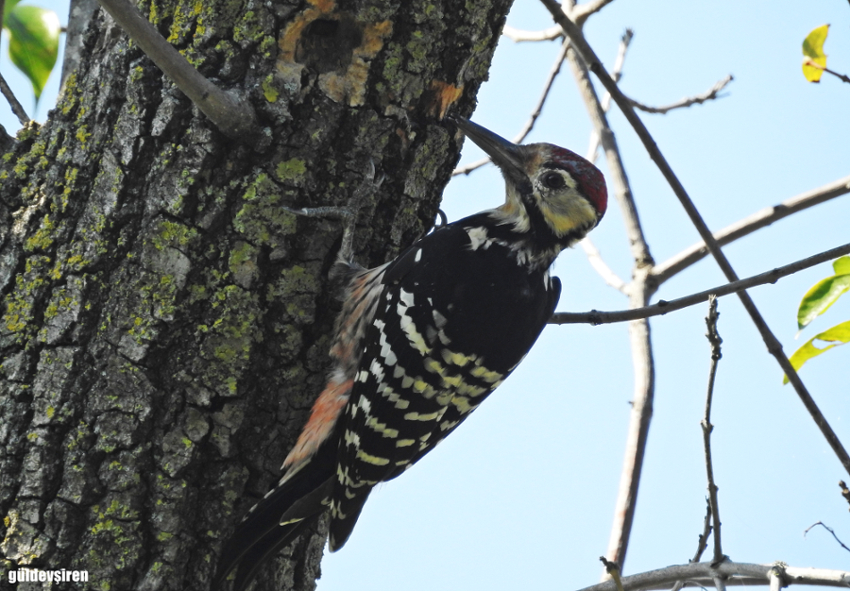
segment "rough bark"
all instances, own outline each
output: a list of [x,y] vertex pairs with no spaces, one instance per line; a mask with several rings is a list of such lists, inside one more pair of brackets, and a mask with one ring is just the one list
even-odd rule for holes
[[[234,144],[214,128],[100,9],[82,31],[82,56],[47,124],[23,129],[0,162],[0,430],[0,587],[7,584],[6,571],[24,566],[89,570],[89,585],[51,588],[182,590],[208,588],[221,544],[247,509],[270,487],[322,384],[327,364],[328,337],[337,305],[326,277],[342,232],[338,220],[297,219],[280,207],[342,204],[362,180],[371,158],[387,179],[361,212],[355,243],[358,261],[371,266],[389,259],[431,227],[441,191],[456,160],[460,141],[436,116],[448,106],[468,114],[487,70],[510,0],[392,2],[380,0],[286,2],[154,0],[139,6],[164,36],[219,86],[246,91],[264,126],[264,140],[252,146]],[[300,539],[260,576],[256,589],[313,589],[325,540],[322,528]]]

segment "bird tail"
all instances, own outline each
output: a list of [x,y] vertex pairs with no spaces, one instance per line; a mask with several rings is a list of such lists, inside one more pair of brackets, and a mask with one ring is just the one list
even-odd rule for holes
[[294,539],[319,518],[326,508],[327,499],[333,486],[334,478],[330,476],[317,485],[310,478],[311,471],[304,471],[274,489],[254,507],[238,526],[222,550],[212,588],[220,589],[230,573],[238,566],[232,589],[236,591],[242,591],[252,580],[257,570],[265,560]]
[[342,548],[349,538],[372,488],[371,487],[363,493],[357,494],[351,498],[336,499],[332,504],[330,509],[331,519],[329,526],[329,551],[335,552]]

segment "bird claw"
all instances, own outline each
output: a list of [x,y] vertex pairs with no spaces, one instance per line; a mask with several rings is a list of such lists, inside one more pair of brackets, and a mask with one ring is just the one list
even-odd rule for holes
[[345,206],[323,206],[297,209],[282,206],[283,210],[292,214],[306,217],[340,219],[345,222],[343,235],[338,257],[349,262],[352,258],[353,250],[352,246],[353,236],[358,214],[362,206],[362,202],[367,193],[378,190],[387,176],[383,173],[376,179],[377,169],[374,161],[371,157],[364,181],[352,194]]
[[436,216],[439,218],[439,223],[435,224],[435,229],[442,228],[448,224],[447,216],[443,210],[438,208]]

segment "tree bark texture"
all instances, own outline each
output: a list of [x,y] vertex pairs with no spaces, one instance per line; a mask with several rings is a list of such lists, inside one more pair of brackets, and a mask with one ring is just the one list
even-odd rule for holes
[[[511,0],[409,0],[210,1],[154,0],[139,6],[161,33],[216,85],[246,93],[258,113],[264,137],[254,145],[240,145],[220,134],[100,9],[82,30],[82,56],[47,124],[23,129],[0,162],[0,588],[7,584],[7,571],[25,566],[88,570],[88,585],[53,585],[52,589],[173,590],[208,589],[221,545],[250,506],[270,488],[325,379],[333,318],[340,307],[326,278],[342,235],[340,221],[298,218],[280,208],[343,204],[368,173],[370,159],[387,178],[362,209],[354,242],[358,261],[369,266],[389,260],[429,228],[459,150],[459,137],[437,120],[449,106],[466,115],[485,76]],[[326,532],[320,530],[300,538],[260,575],[256,589],[314,589]]]

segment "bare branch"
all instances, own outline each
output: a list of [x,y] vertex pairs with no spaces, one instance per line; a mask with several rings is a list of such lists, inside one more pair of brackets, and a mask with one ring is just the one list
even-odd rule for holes
[[[612,77],[615,81],[619,82],[622,72],[627,51],[634,34],[631,29],[626,29],[621,39],[616,60],[612,72]],[[600,143],[599,135],[594,131],[591,135],[589,148],[587,154],[587,159],[595,163],[597,153]],[[610,107],[611,95],[607,91],[601,101],[601,107],[603,112],[607,113]]]
[[609,170],[610,183],[613,187],[613,192],[622,211],[628,239],[631,246],[631,253],[638,266],[652,266],[653,262],[645,239],[627,175],[622,160],[617,142],[591,81],[585,64],[572,48],[567,55],[567,60],[570,66],[594,129],[604,149]]
[[517,135],[513,143],[522,143],[531,131],[540,115],[543,107],[549,95],[555,80],[559,74],[569,48],[569,41],[565,39],[549,73],[542,93],[534,109],[524,127]]
[[248,102],[232,93],[223,91],[203,76],[189,63],[187,59],[165,40],[153,26],[128,0],[98,0],[102,6],[141,48],[145,53],[192,101],[222,132],[229,137],[249,143],[256,140],[259,134],[253,109]]
[[530,31],[517,29],[506,24],[503,29],[502,34],[515,42],[536,42],[553,40],[563,36],[563,32],[560,26],[555,26],[539,31]]
[[[627,295],[628,295],[628,285],[604,262],[599,251],[588,237],[580,242],[591,265],[608,285]],[[618,81],[622,71],[627,50],[633,35],[631,30],[627,29],[622,37],[614,67],[613,74]],[[594,129],[591,134],[590,143],[586,158],[595,163],[600,145],[600,137],[598,132]],[[606,93],[601,100],[600,105],[603,113],[607,112],[610,104],[610,94]]]
[[661,300],[656,304],[641,308],[610,312],[593,311],[581,313],[555,313],[549,321],[550,324],[590,324],[595,325],[629,321],[661,315],[707,301],[711,294],[720,297],[768,283],[774,283],[781,278],[799,271],[850,253],[850,243],[849,243],[821,253],[757,275],[670,301]]
[[599,251],[595,246],[590,239],[586,237],[579,243],[585,252],[588,259],[591,265],[609,286],[625,294],[628,294],[627,285],[604,261]]
[[[558,55],[550,71],[542,93],[535,108],[531,114],[523,129],[514,137],[512,141],[517,144],[522,143],[533,128],[536,121],[540,115],[543,107],[549,95],[554,82],[559,73],[569,47],[569,40],[564,40]],[[490,158],[484,158],[463,167],[458,168],[453,171],[452,176],[470,173],[476,169],[490,162]]]
[[578,26],[582,26],[589,16],[598,12],[614,0],[591,0],[585,3],[575,6],[569,15]]
[[786,587],[785,580],[784,564],[778,563],[773,566],[768,573],[768,578],[770,591],[780,591],[785,585]]
[[734,79],[732,75],[728,75],[727,77],[717,82],[709,91],[695,96],[686,98],[666,106],[660,107],[654,107],[646,105],[630,98],[628,99],[634,108],[650,113],[659,114],[665,114],[670,111],[677,109],[689,107],[693,105],[720,98],[718,93],[722,90]]
[[707,541],[712,529],[711,523],[712,515],[711,505],[706,499],[706,515],[704,519],[704,528],[698,539],[698,546],[693,559],[690,561],[695,563],[701,560],[702,555],[707,547]]
[[[634,376],[634,393],[619,488],[606,558],[622,567],[626,556],[637,503],[637,498],[653,406],[654,392],[654,363],[651,346],[649,324],[645,319],[628,324]],[[654,292],[654,284],[647,281],[653,261],[646,242],[616,139],[591,81],[585,64],[574,50],[570,50],[566,56],[591,121],[605,153],[613,194],[621,209],[634,260],[633,279],[628,288],[630,308],[644,308]]]
[[[607,554],[607,559],[623,567],[637,503],[637,498],[654,399],[654,367],[648,322],[642,320],[628,325],[634,375],[634,393],[620,482]],[[646,242],[616,139],[591,81],[585,64],[575,51],[569,51],[567,58],[594,129],[606,156],[613,193],[621,209],[635,264],[632,282],[628,292],[632,309],[645,307],[652,294],[646,279],[653,262]]]
[[[608,285],[628,296],[628,285],[604,262],[599,251],[587,236],[580,243],[591,265]],[[622,37],[613,71],[614,79],[619,80],[622,71],[627,50],[633,35],[631,30],[627,28]],[[595,163],[600,143],[599,133],[594,129],[591,134],[590,143],[586,158],[590,161]],[[610,105],[610,94],[606,93],[601,100],[600,105],[603,113],[607,112]]]
[[[772,571],[776,570],[776,565],[763,565],[725,561],[717,565],[705,562],[671,566],[622,578],[622,585],[625,591],[667,589],[678,580],[687,580],[687,587],[704,587],[713,585],[715,577],[723,577],[725,585],[740,586],[768,585]],[[850,588],[850,572],[834,570],[783,566],[782,577],[784,585],[813,585]],[[616,584],[612,581],[608,581],[584,588],[578,591],[616,591]]]
[[850,548],[847,547],[838,537],[835,533],[834,530],[820,521],[819,521],[808,527],[804,532],[804,538],[810,530],[819,525],[828,531],[833,537],[839,545],[847,551],[850,552]]
[[[729,281],[737,281],[738,277],[730,263],[711,233],[689,195],[626,97],[621,92],[587,42],[580,29],[564,13],[554,0],[541,0],[571,40],[574,47],[610,93],[633,128],[670,186],[724,274]],[[779,341],[772,332],[756,306],[746,291],[740,291],[738,296],[763,339],[768,350],[788,378],[802,402],[847,472],[850,474],[850,456],[831,427],[785,354]]]
[[[788,216],[850,192],[850,175],[836,181],[793,197],[775,206],[765,208],[715,233],[714,237],[719,245],[725,245]],[[652,275],[659,285],[681,271],[705,257],[708,253],[708,249],[702,241],[694,245],[655,267],[652,271]]]
[[[515,42],[536,42],[553,40],[564,36],[563,30],[557,25],[542,30],[534,31],[523,30],[506,25],[503,28],[502,34]],[[569,12],[571,18],[581,27],[589,16],[598,12],[614,0],[592,0],[583,4],[576,6],[572,6],[573,2],[563,2],[561,5],[562,9]]]
[[[708,498],[711,511],[713,526],[714,553],[713,562],[718,563],[724,559],[721,541],[721,523],[719,515],[717,488],[714,479],[710,437],[713,429],[710,419],[716,373],[719,361],[722,356],[721,349],[722,340],[717,330],[717,323],[719,316],[717,309],[717,297],[713,295],[709,297],[709,313],[706,319],[707,329],[707,337],[711,346],[711,360],[704,416],[701,422],[707,478]],[[717,591],[721,591],[719,586]]]
[[17,117],[22,126],[27,125],[30,121],[30,120],[21,104],[17,100],[8,84],[2,74],[0,74],[0,91],[7,100],[8,101],[13,112]]
[[462,167],[457,168],[453,171],[451,176],[466,175],[481,167],[486,165],[491,162],[490,158],[486,157],[475,161],[469,164]]
[[[712,513],[711,506],[707,498],[706,500],[706,514],[704,520],[704,528],[702,534],[699,535],[698,540],[698,546],[693,559],[689,562],[694,563],[698,563],[707,547],[707,541],[712,529],[711,523],[712,517]],[[684,587],[686,582],[682,580],[677,580],[670,591],[679,591]]]

